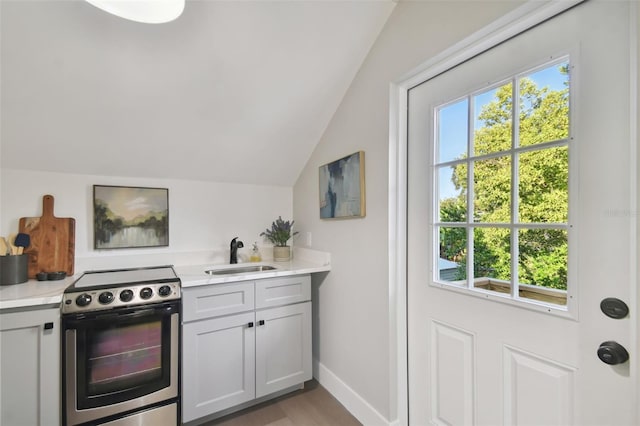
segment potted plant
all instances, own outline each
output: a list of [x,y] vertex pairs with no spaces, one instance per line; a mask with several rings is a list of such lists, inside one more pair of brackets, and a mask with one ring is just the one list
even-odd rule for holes
[[273,255],[274,261],[288,261],[291,257],[291,249],[286,243],[295,235],[299,232],[293,232],[292,229],[294,221],[284,221],[280,215],[276,221],[272,222],[271,229],[267,229],[259,235],[264,237],[274,244],[274,251]]

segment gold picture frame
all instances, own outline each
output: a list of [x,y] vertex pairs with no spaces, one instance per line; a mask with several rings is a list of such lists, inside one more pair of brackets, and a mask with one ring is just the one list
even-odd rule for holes
[[168,189],[164,188],[130,187],[121,186],[93,185],[94,234],[94,249],[111,249],[153,247],[165,247],[169,245],[169,210]]

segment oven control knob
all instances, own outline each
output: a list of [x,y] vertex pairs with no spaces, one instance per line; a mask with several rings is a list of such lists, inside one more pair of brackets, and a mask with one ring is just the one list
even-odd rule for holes
[[100,294],[98,298],[99,302],[104,305],[111,303],[114,299],[114,296],[112,292],[106,291]]
[[85,307],[89,305],[91,303],[92,299],[91,295],[87,294],[88,293],[83,293],[76,298],[76,305],[77,305],[81,307]]
[[132,290],[126,289],[122,291],[121,290],[119,298],[123,302],[128,302],[132,300],[134,294]]
[[167,285],[162,285],[158,290],[158,294],[163,297],[165,297],[169,296],[172,292],[172,291],[171,287]]
[[140,290],[140,297],[143,299],[147,299],[151,298],[153,294],[153,290],[151,288],[147,287],[144,288]]

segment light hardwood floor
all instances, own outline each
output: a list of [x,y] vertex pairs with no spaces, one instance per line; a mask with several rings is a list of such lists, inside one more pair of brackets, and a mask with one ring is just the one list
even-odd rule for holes
[[209,422],[202,426],[346,426],[362,426],[359,422],[326,390],[314,380],[305,383],[305,388],[244,410]]

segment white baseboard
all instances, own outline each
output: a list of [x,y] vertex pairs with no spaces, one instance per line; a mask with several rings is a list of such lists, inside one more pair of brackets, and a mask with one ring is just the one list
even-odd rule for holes
[[344,406],[357,420],[365,426],[392,426],[396,423],[391,423],[375,410],[372,406],[345,383],[329,369],[315,359],[313,361],[313,375],[316,380]]

